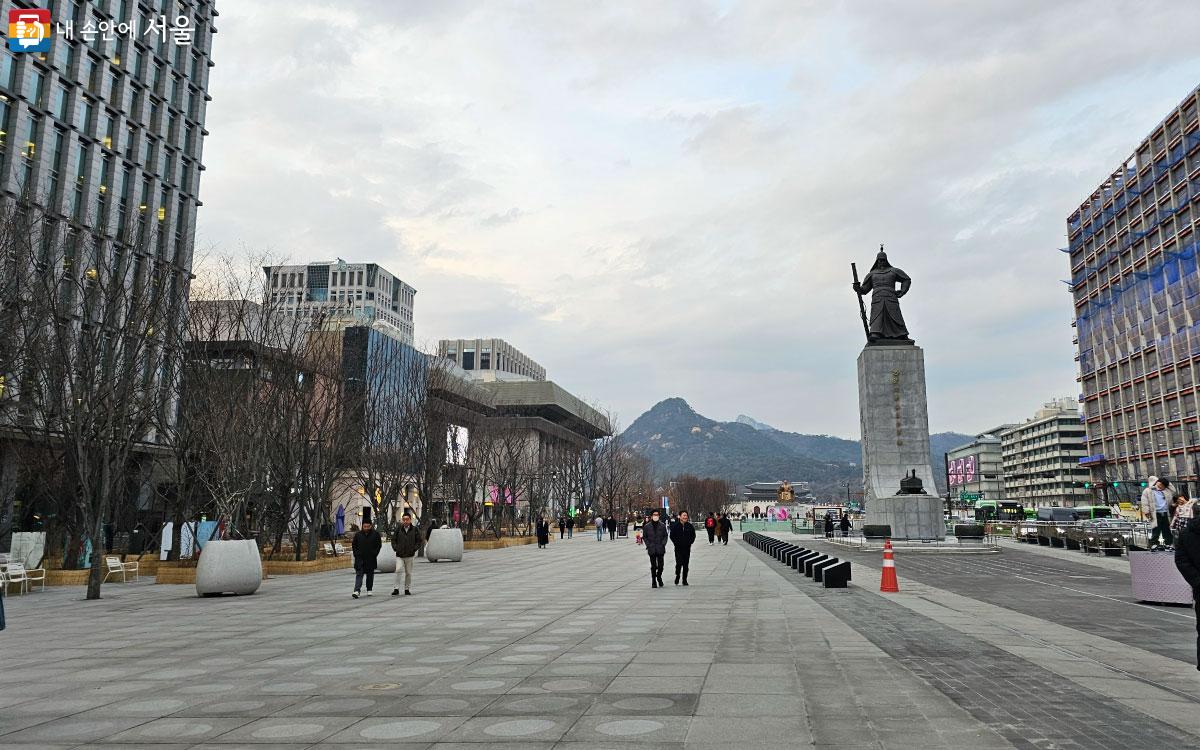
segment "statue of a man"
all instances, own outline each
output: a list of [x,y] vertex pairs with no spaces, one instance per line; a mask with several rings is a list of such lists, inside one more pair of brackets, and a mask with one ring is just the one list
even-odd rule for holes
[[898,300],[908,292],[912,281],[906,273],[890,264],[882,247],[870,271],[860,282],[851,286],[860,297],[871,292],[871,303],[868,336],[870,341],[898,341],[911,342],[901,311]]

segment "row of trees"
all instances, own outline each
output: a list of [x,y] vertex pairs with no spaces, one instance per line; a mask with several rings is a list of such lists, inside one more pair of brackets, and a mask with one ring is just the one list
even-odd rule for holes
[[726,480],[713,478],[702,478],[689,474],[682,474],[671,480],[669,484],[672,509],[686,510],[695,518],[700,518],[710,513],[719,514],[725,511],[730,502],[730,495],[733,490],[732,484]]
[[[120,242],[76,230],[20,203],[0,207],[0,545],[14,526],[47,530],[47,555],[74,569],[90,554],[89,599],[99,597],[105,530],[127,531],[143,521],[147,537],[157,537],[163,521],[173,521],[172,557],[179,554],[183,525],[203,517],[218,521],[224,537],[254,537],[272,551],[313,559],[335,492],[353,486],[385,520],[412,503],[427,523],[459,523],[467,534],[529,533],[532,518],[575,506],[623,516],[645,505],[654,494],[650,466],[617,436],[590,442],[567,435],[544,441],[524,418],[496,413],[478,385],[454,376],[446,360],[429,356],[365,326],[354,327],[360,340],[345,332],[355,313],[348,307],[305,318],[290,312],[284,295],[303,289],[269,289],[260,264],[203,259],[189,276],[190,258],[166,258],[156,234],[142,221]],[[22,518],[14,518],[12,498],[20,494]]]

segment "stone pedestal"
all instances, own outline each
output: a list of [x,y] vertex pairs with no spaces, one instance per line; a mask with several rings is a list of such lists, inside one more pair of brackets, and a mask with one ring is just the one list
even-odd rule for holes
[[865,346],[858,359],[858,376],[865,500],[868,524],[890,524],[894,539],[943,539],[945,534],[941,499],[928,495],[896,496],[902,479],[914,469],[927,491],[935,487],[929,454],[929,434],[923,352],[919,347],[909,344]]
[[252,540],[210,540],[204,544],[196,569],[195,587],[198,595],[212,595],[226,593],[241,595],[253,594],[260,587],[262,580],[262,562],[256,543]]

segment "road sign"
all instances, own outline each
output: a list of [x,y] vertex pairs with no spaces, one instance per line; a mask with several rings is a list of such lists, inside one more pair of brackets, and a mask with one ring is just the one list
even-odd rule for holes
[[982,499],[982,493],[974,493],[970,492],[962,491],[959,496],[960,501],[977,501]]

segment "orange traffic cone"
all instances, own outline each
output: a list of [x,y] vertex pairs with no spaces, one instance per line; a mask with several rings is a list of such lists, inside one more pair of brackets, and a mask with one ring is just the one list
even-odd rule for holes
[[883,553],[882,574],[880,591],[887,593],[898,593],[899,589],[894,560],[893,549],[889,539],[885,541]]

